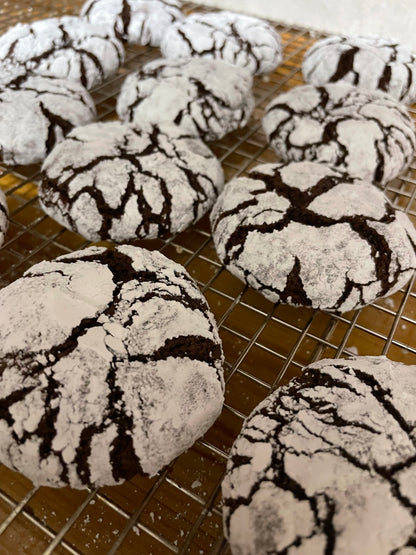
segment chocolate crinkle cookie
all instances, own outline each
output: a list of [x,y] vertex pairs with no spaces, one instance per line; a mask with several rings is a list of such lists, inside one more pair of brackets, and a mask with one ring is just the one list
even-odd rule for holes
[[74,129],[47,157],[42,168],[43,177],[39,190],[39,199],[45,212],[64,226],[81,234],[91,240],[111,240],[119,242],[141,238],[156,238],[182,231],[203,216],[212,206],[223,186],[224,180],[221,164],[201,139],[184,134],[177,128],[169,126],[152,126],[140,129],[115,121],[96,123]]
[[40,75],[66,78],[78,82],[89,89],[101,83],[116,72],[124,61],[124,49],[122,43],[113,34],[108,32],[104,27],[88,23],[85,19],[73,16],[65,16],[60,18],[52,18],[35,21],[29,24],[16,24],[0,37],[0,83],[6,84],[13,80],[30,72]]
[[384,185],[396,177],[409,166],[412,160],[416,144],[414,124],[405,107],[386,93],[364,89],[345,83],[334,83],[319,87],[311,85],[298,86],[278,96],[267,106],[263,121],[263,127],[271,145],[281,159],[297,161],[306,160],[323,163],[379,185]]
[[101,25],[112,31],[121,39],[131,44],[149,45],[154,47],[158,47],[168,27],[174,22],[181,21],[184,17],[181,11],[181,3],[177,0],[87,0],[82,7],[80,14],[92,23]]
[[229,182],[215,204],[211,213],[213,239],[219,258],[229,271],[259,291],[271,301],[344,312],[364,306],[381,297],[394,293],[404,286],[412,276],[416,267],[416,230],[405,212],[394,209],[382,191],[368,183],[348,176],[319,164],[308,162],[283,164],[264,164],[253,169],[247,177],[236,178]]
[[6,197],[2,189],[0,187],[0,246],[3,244],[8,226],[9,220],[9,215],[7,202]]
[[19,78],[5,86],[0,86],[0,160],[6,164],[28,164],[41,162],[57,143],[74,127],[89,123],[95,119],[96,115],[94,102],[87,90],[79,83],[65,79],[33,75]]
[[124,82],[117,103],[117,113],[122,120],[134,123],[139,126],[145,122],[157,124],[169,122],[192,134],[199,136],[206,141],[210,141],[222,138],[225,134],[245,126],[254,108],[254,99],[251,91],[252,85],[252,76],[248,70],[223,61],[200,58],[174,60],[160,59],[146,64],[140,71],[129,75]]
[[234,555],[277,555],[292,554],[325,555],[329,554],[408,555],[415,553],[416,535],[416,404],[416,367],[391,361],[384,357],[357,357],[350,360],[326,359],[308,366],[301,375],[278,389],[257,406],[247,419],[231,450],[225,478],[222,485],[224,529]]
[[122,246],[113,251],[100,247],[93,247],[33,266],[24,276],[0,291],[0,311],[3,323],[0,330],[0,462],[24,474],[37,485],[80,488],[119,484],[138,473],[153,475],[194,443],[213,423],[221,411],[223,399],[222,349],[215,322],[200,291],[183,267],[160,254],[131,246]]
[[261,74],[273,71],[282,62],[282,46],[279,34],[271,24],[258,18],[227,11],[199,13],[190,14],[184,21],[175,23],[167,29],[161,43],[161,50],[164,57],[169,58],[207,57],[217,59],[222,59],[227,62],[247,68],[254,74]]
[[332,36],[318,41],[307,51],[302,63],[302,69],[305,81],[317,86],[340,81],[349,83],[367,89],[384,91],[399,101],[410,104],[416,101],[416,57],[404,46],[390,40],[380,38],[359,36],[351,37]]

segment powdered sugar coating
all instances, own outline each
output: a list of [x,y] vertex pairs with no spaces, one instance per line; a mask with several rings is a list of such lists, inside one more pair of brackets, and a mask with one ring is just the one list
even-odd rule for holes
[[259,291],[271,301],[344,312],[366,305],[403,287],[412,276],[416,267],[416,231],[406,214],[394,209],[381,191],[368,183],[348,176],[319,164],[308,162],[282,164],[264,164],[253,169],[247,177],[236,178],[229,182],[215,204],[211,213],[213,239],[219,258],[229,271]]
[[0,246],[3,244],[8,226],[8,209],[6,197],[2,189],[0,189]]
[[155,238],[182,231],[203,216],[210,208],[223,186],[223,172],[220,164],[209,149],[200,139],[183,134],[177,128],[151,126],[145,129],[136,129],[129,125],[116,121],[95,123],[75,129],[47,157],[42,168],[43,179],[39,188],[39,199],[45,212],[62,224],[92,240],[108,239],[118,242],[140,238]]
[[27,164],[41,162],[52,148],[75,126],[84,125],[94,120],[96,116],[95,105],[90,95],[82,85],[70,80],[38,76],[34,75],[23,79],[18,79],[6,86],[0,87],[0,160],[7,164]]
[[116,72],[124,61],[124,50],[121,42],[112,34],[108,33],[106,29],[100,26],[91,24],[82,18],[71,16],[65,16],[60,18],[52,18],[35,21],[29,24],[16,24],[0,37],[0,82],[5,84],[30,72],[39,75],[70,79],[78,82],[89,89],[101,83]]
[[273,71],[282,62],[282,47],[280,37],[276,30],[267,22],[254,17],[227,11],[199,13],[193,13],[182,22],[175,23],[167,30],[160,47],[164,57],[171,58],[207,57],[217,59],[222,59],[227,62],[247,68],[254,74],[261,74]]
[[416,145],[414,124],[405,107],[386,94],[378,91],[371,91],[343,83],[336,83],[318,87],[311,85],[299,86],[278,96],[267,106],[263,121],[263,127],[272,147],[282,159],[298,161],[305,160],[315,161],[335,167],[352,175],[382,185],[397,177],[411,163]]
[[145,122],[156,124],[167,122],[176,125],[185,131],[208,141],[219,139],[229,132],[245,126],[254,107],[254,99],[251,91],[252,85],[252,76],[248,70],[222,61],[199,58],[174,60],[158,59],[147,64],[138,72],[128,75],[123,84],[117,103],[117,113],[122,120],[135,123],[140,126]]
[[93,247],[33,266],[23,277],[0,291],[0,312],[3,324],[0,328],[0,462],[23,473],[37,485],[82,487],[120,484],[138,472],[153,475],[187,448],[210,427],[221,411],[223,401],[222,350],[214,319],[200,291],[183,267],[160,254],[131,246],[121,246],[114,251]]
[[416,101],[416,57],[405,47],[390,40],[372,37],[347,37],[333,36],[318,41],[306,52],[302,64],[302,71],[306,82],[318,86],[341,81],[372,90],[380,90],[389,94],[398,101],[410,104]]
[[307,367],[301,377],[292,380],[269,396],[249,416],[231,450],[225,478],[222,485],[224,526],[233,554],[256,555],[295,553],[313,555],[359,553],[369,555],[410,554],[415,552],[416,524],[414,517],[416,506],[415,486],[416,458],[416,410],[414,400],[416,393],[416,366],[406,366],[381,357],[357,357],[350,360],[323,360]]
[[182,4],[177,0],[87,0],[82,7],[80,15],[87,18],[89,22],[101,25],[112,31],[120,38],[132,44],[148,45],[158,47],[168,27],[176,21],[181,21],[184,17],[180,9]]

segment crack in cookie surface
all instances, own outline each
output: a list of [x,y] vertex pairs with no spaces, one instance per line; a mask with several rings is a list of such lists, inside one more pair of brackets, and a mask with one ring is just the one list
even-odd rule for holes
[[0,188],[0,246],[3,244],[8,227],[9,221],[9,215],[7,201],[4,192]]

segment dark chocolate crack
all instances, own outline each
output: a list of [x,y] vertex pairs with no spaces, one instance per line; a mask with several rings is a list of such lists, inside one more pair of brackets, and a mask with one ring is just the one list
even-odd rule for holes
[[58,142],[57,132],[57,128],[59,128],[64,136],[73,128],[73,124],[68,120],[59,115],[60,114],[52,113],[41,101],[39,104],[42,113],[49,122],[48,129],[48,133],[46,141],[46,151],[50,152],[55,144]]
[[343,78],[350,72],[352,72],[354,76],[353,79],[353,84],[357,86],[359,79],[359,75],[354,69],[354,59],[356,54],[359,50],[358,47],[353,47],[343,52],[340,56],[337,67],[334,73],[330,76],[329,82],[335,82]]
[[3,215],[7,218],[8,218],[8,211],[6,206],[0,201],[0,212],[4,214]]
[[120,15],[122,23],[122,38],[125,39],[128,35],[128,31],[131,20],[131,8],[129,0],[123,0],[122,5],[122,10]]

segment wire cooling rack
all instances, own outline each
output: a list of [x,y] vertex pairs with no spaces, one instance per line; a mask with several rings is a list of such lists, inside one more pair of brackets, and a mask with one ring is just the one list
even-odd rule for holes
[[[410,364],[416,364],[416,292],[413,280],[405,289],[366,308],[341,315],[271,303],[228,273],[218,261],[211,239],[208,218],[204,218],[189,230],[165,241],[141,241],[136,244],[161,251],[167,256],[183,264],[198,283],[206,297],[217,320],[225,351],[226,402],[221,415],[213,427],[190,449],[152,479],[137,476],[120,486],[79,491],[69,489],[35,488],[26,478],[0,465],[0,554],[61,554],[154,555],[176,553],[217,555],[230,552],[222,533],[220,486],[229,450],[246,416],[276,386],[299,374],[302,367],[318,359],[352,354],[381,355]],[[0,286],[5,286],[34,264],[90,245],[84,238],[63,228],[44,214],[38,205],[36,185],[39,179],[39,166],[0,167],[0,186],[6,192],[11,220],[5,243],[0,250]],[[284,61],[270,76],[254,78],[256,109],[247,127],[210,145],[222,163],[227,179],[244,173],[259,163],[276,161],[275,155],[267,148],[260,122],[265,106],[276,94],[303,83],[299,65],[305,52],[321,34],[302,29],[276,24],[284,45]],[[126,62],[119,74],[92,92],[100,119],[115,118],[115,100],[125,75],[160,55],[158,50],[145,47],[127,47]],[[0,33],[14,23],[77,12],[81,2],[37,2],[3,2],[0,8]],[[393,203],[408,213],[414,223],[416,215],[416,168],[414,164],[404,176],[389,184],[385,191]],[[187,3],[183,8],[187,12],[201,8]]]

